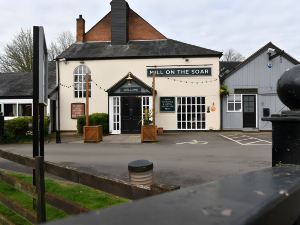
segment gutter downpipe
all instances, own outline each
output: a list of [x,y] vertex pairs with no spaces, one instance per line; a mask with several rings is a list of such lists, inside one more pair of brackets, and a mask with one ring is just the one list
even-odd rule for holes
[[57,123],[56,130],[56,143],[59,144],[61,143],[61,139],[60,124],[60,75],[59,62],[61,61],[57,60],[56,59],[57,75],[58,86],[57,99],[56,107],[57,113],[56,112],[57,117],[56,122]]

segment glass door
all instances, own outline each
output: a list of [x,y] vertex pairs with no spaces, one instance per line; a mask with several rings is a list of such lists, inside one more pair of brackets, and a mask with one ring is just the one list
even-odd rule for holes
[[110,113],[109,117],[110,123],[110,130],[111,134],[120,134],[121,132],[120,111],[121,113],[120,97],[118,96],[112,96],[114,97],[109,97]]

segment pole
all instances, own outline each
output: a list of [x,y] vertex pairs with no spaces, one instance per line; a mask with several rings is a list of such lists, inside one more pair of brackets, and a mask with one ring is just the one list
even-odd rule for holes
[[156,95],[155,91],[155,87],[156,71],[156,65],[155,68],[153,75],[152,90],[152,105],[153,103],[152,111],[153,123],[154,127],[156,125],[155,114],[155,103],[156,105],[155,100],[155,93]]
[[[33,142],[33,156],[34,158],[39,155],[39,146],[40,148],[39,141],[39,62],[39,27],[35,26],[34,25],[33,32],[33,83],[33,117],[32,122]],[[35,186],[36,184],[35,169],[33,169],[33,185]]]
[[37,156],[35,159],[35,164],[36,172],[35,170],[36,176],[36,180],[37,200],[37,222],[40,223],[46,222],[46,208],[45,193],[45,189],[44,170],[44,157],[42,156]]
[[85,78],[86,84],[86,126],[89,126],[89,86],[90,76],[91,78],[90,74],[86,74]]

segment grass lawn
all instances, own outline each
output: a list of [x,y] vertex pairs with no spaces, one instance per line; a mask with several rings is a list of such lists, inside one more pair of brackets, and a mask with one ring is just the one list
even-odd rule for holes
[[[48,192],[64,198],[64,199],[72,201],[78,203],[82,206],[88,209],[93,210],[99,209],[118,204],[130,201],[125,199],[115,196],[84,186],[68,182],[61,181],[50,179],[46,179],[45,184],[46,188],[46,192]],[[1,181],[0,182],[0,192],[10,199],[14,200],[29,210],[33,210],[32,208],[33,200],[31,196],[21,192]],[[10,210],[0,203],[0,214],[1,214],[17,225],[28,225],[32,223],[30,223]],[[47,221],[63,218],[68,216],[66,213],[51,206],[47,204],[46,209]],[[27,183],[32,184],[32,178],[28,175],[17,173],[6,172],[1,170],[1,171],[11,175]]]

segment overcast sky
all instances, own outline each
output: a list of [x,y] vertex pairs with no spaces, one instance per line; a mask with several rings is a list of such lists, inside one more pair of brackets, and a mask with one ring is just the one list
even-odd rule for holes
[[[233,48],[247,57],[248,56],[270,41],[300,61],[300,0],[294,0],[183,0],[128,0],[130,7],[150,23],[162,33],[169,38],[174,39],[214,50],[223,51],[229,48]],[[22,28],[30,28],[34,25],[44,26],[48,42],[54,40],[58,34],[64,31],[71,31],[75,36],[75,21],[79,14],[82,14],[86,21],[86,30],[90,28],[106,14],[110,11],[110,0],[13,0],[0,0],[1,5],[0,34],[0,47],[2,47],[12,39],[15,34],[19,32]]]

